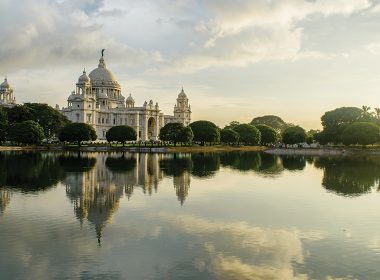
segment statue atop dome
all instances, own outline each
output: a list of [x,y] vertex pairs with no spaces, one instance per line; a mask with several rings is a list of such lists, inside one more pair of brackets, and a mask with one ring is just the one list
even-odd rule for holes
[[104,57],[104,53],[105,49],[102,49],[101,52],[101,57],[103,58]]

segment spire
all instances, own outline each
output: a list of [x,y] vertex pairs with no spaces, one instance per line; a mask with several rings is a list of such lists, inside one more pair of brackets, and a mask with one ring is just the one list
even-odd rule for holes
[[101,68],[106,68],[106,65],[104,59],[104,53],[105,49],[102,49],[101,54],[101,58],[99,59],[99,63],[98,67]]
[[86,71],[84,67],[83,73],[85,76],[86,72]]

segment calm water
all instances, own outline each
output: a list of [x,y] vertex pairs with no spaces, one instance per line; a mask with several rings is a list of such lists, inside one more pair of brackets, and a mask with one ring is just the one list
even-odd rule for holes
[[44,153],[2,152],[0,156],[0,279],[279,279],[380,279],[380,195],[379,190],[380,158],[351,158],[281,157],[254,153],[198,154]]

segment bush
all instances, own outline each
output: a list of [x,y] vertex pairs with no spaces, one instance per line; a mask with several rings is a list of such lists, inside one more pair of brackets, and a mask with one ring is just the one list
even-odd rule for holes
[[27,144],[39,144],[44,138],[44,133],[42,127],[37,123],[33,121],[29,120],[30,121],[24,121],[20,123],[16,123],[11,126],[9,130],[9,138],[10,140],[18,143]]
[[286,129],[285,130],[282,135],[282,139],[283,143],[288,144],[296,144],[305,142],[307,137],[306,133],[304,129],[298,126],[294,126]]
[[260,143],[261,139],[261,135],[259,130],[254,126],[247,124],[240,124],[236,126],[235,125],[234,129],[239,135],[239,141],[245,143],[246,145],[248,144],[253,145],[257,145]]
[[93,127],[87,124],[83,123],[71,123],[67,125],[60,131],[59,136],[59,140],[61,141],[65,141],[73,143],[73,142],[77,142],[80,147],[82,141],[85,141],[96,140],[97,138],[96,132]]
[[376,125],[372,123],[368,122],[356,122],[347,126],[342,135],[342,141],[344,145],[358,144],[363,145],[367,145],[375,143],[380,140],[380,128]]
[[279,135],[276,131],[276,130],[271,127],[267,125],[260,124],[255,126],[260,132],[261,134],[261,144],[266,145],[270,144],[274,144],[278,142],[279,140]]
[[122,143],[124,147],[126,141],[132,141],[137,139],[137,135],[135,130],[131,127],[126,125],[122,125],[120,126],[115,126],[110,128],[106,133],[106,138],[108,142],[112,142],[114,141]]

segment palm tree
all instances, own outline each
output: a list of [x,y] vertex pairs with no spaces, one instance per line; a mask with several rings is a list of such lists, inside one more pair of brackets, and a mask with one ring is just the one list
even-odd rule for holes
[[374,108],[375,114],[375,116],[379,121],[380,117],[380,108]]
[[371,116],[370,109],[371,111],[371,107],[363,105],[361,108],[362,110],[362,118],[367,118]]

